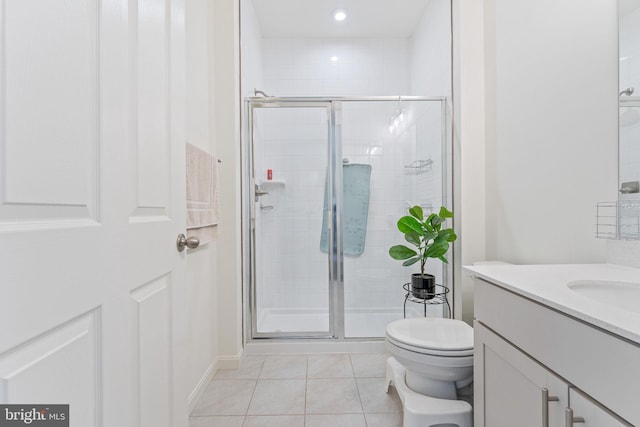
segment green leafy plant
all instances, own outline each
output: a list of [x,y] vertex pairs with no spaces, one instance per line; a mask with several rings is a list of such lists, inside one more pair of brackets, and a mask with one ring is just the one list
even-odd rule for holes
[[404,245],[398,245],[392,246],[389,250],[389,254],[393,259],[400,260],[404,260],[403,266],[409,266],[419,262],[421,275],[424,275],[425,265],[428,258],[437,258],[446,263],[449,261],[443,256],[447,253],[450,244],[456,240],[457,236],[452,228],[441,228],[447,218],[452,218],[454,214],[442,206],[438,214],[432,213],[425,219],[423,215],[423,209],[419,206],[414,206],[408,210],[410,215],[404,216],[398,220],[397,225],[399,231],[404,234],[405,240],[416,248],[415,250]]

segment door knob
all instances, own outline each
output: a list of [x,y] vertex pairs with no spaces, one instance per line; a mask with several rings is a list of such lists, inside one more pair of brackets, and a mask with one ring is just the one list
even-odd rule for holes
[[184,251],[185,246],[191,249],[197,248],[200,243],[198,237],[192,236],[187,238],[184,234],[180,233],[177,238],[176,243],[177,250],[180,252]]

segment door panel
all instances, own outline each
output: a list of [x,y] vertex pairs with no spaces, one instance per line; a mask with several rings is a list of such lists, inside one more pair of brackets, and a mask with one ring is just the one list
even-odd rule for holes
[[[253,109],[253,152],[252,167],[255,190],[252,198],[255,226],[253,234],[254,264],[254,336],[327,336],[331,335],[328,257],[326,239],[322,248],[321,239],[324,215],[328,215],[325,198],[329,149],[329,105],[319,104],[315,106],[280,104],[276,107],[257,107]],[[269,168],[273,172],[270,180],[267,174]]]
[[176,252],[175,238],[185,228],[184,89],[184,2],[180,0],[146,0],[124,2],[65,0],[53,3],[45,0],[0,1],[0,247],[0,324],[8,325],[0,336],[0,404],[70,404],[71,426],[185,426],[187,421],[186,392],[183,381],[185,322],[185,254]]
[[[0,150],[2,162],[2,185],[0,189],[0,222],[20,222],[35,219],[46,220],[96,217],[96,157],[98,141],[98,65],[96,53],[96,44],[98,37],[98,8],[96,3],[79,0],[66,1],[65,8],[51,2],[31,0],[27,1],[2,1],[0,15],[0,91]],[[59,108],[62,99],[66,108]]]
[[[0,359],[0,402],[31,402],[50,403],[51,396],[57,396],[58,401],[71,403],[74,409],[73,420],[78,425],[93,425],[101,407],[99,398],[100,386],[101,357],[98,344],[99,332],[98,320],[100,316],[98,309],[74,319],[62,326],[46,332],[22,346],[6,353]],[[68,378],[75,378],[71,383]]]
[[568,385],[545,368],[478,322],[474,321],[474,339],[475,343],[474,368],[475,377],[474,388],[474,424],[481,427],[510,427],[514,425],[537,427],[543,424],[544,389],[548,390],[548,396],[558,398],[546,402],[550,426],[563,425],[564,409],[568,404]]
[[135,324],[134,328],[137,334],[137,348],[133,349],[137,356],[137,363],[139,367],[137,386],[139,409],[140,426],[159,427],[171,425],[170,389],[172,368],[170,363],[171,345],[171,331],[170,288],[171,278],[169,274],[146,284],[131,292],[131,296],[134,306]]
[[167,215],[169,179],[169,124],[166,119],[169,115],[169,74],[156,72],[165,68],[170,52],[169,41],[166,36],[168,31],[166,20],[169,4],[164,0],[139,0],[137,4],[137,18],[133,23],[135,36],[130,40],[131,48],[136,54],[133,65],[135,70],[132,77],[132,83],[136,90],[132,92],[132,116],[135,117],[133,137],[136,145],[137,171],[136,178],[138,188],[134,216],[150,216]]
[[[95,197],[92,184],[95,180],[95,158],[97,138],[98,65],[96,55],[96,42],[98,38],[98,3],[79,0],[67,0],[64,8],[52,2],[31,0],[27,1],[4,1],[2,14],[3,46],[0,55],[3,106],[1,123],[4,130],[0,141],[2,145],[4,180],[2,204],[21,208],[2,216],[17,219],[41,216],[41,205],[63,217],[87,215],[87,207],[94,205]],[[62,99],[66,108],[59,108]]]

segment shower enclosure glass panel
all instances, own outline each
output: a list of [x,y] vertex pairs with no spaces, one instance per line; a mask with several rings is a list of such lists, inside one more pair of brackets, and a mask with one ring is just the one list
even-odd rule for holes
[[[389,247],[404,241],[395,224],[414,205],[421,205],[427,214],[448,203],[448,180],[446,98],[398,97],[339,98],[253,98],[248,102],[249,168],[249,203],[251,207],[250,299],[251,338],[298,337],[345,339],[383,337],[386,324],[404,316],[405,294],[402,288],[417,267],[406,268],[388,256]],[[446,271],[440,261],[428,264],[428,272],[436,276],[438,284],[448,286]],[[424,316],[424,306],[409,302],[406,307],[407,317]],[[427,306],[427,316],[441,317],[444,311],[441,305]]]
[[[403,267],[401,262],[391,259],[387,252],[392,245],[407,243],[396,227],[397,220],[407,213],[408,206],[421,205],[426,215],[444,205],[443,155],[444,129],[444,102],[404,101],[342,103],[342,155],[349,164],[366,164],[371,166],[370,191],[368,217],[357,219],[366,223],[366,245],[361,253],[349,253],[347,239],[350,223],[354,216],[346,202],[343,214],[345,227],[344,284],[345,306],[345,337],[383,337],[387,323],[403,318],[403,305],[406,293],[402,288],[413,272],[419,272],[417,264],[411,267]],[[438,284],[443,284],[443,267],[441,261],[427,263],[427,272],[436,276]],[[407,303],[407,317],[424,316],[424,306],[412,303]],[[442,317],[442,305],[427,306],[427,316]],[[345,200],[349,184],[345,174]]]
[[255,302],[253,336],[286,336],[290,334],[309,336],[331,336],[329,304],[329,278],[327,253],[319,250],[319,232],[323,222],[323,209],[329,147],[329,109],[325,106],[310,107],[278,103],[252,108],[253,132],[253,182],[254,254],[253,295]]

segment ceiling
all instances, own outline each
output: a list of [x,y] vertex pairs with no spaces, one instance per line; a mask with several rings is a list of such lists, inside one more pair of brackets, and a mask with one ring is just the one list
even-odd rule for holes
[[[251,0],[257,15],[263,37],[407,37],[412,34],[422,15],[429,0]],[[347,11],[348,15],[347,19],[340,23],[333,20],[331,12],[336,9],[343,9]]]

